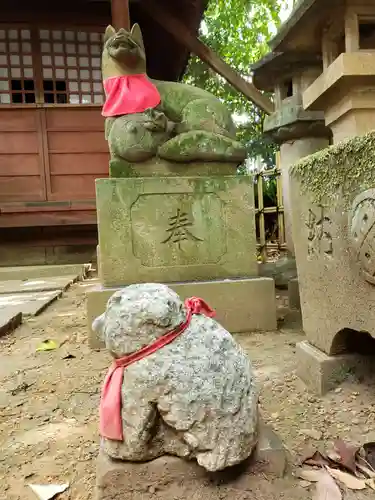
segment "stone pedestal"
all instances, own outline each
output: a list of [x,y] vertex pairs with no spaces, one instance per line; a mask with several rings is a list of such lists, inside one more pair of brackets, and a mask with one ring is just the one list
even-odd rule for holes
[[[218,497],[224,500],[233,498],[233,491],[244,492],[250,489],[254,479],[254,474],[257,470],[279,477],[284,475],[287,463],[287,454],[280,440],[270,427],[262,425],[260,431],[259,442],[253,457],[238,466],[215,473],[208,473],[194,461],[186,461],[177,457],[165,456],[146,463],[135,463],[115,461],[111,460],[101,451],[98,458],[97,467],[97,483],[96,500],[117,500],[121,498],[141,498],[145,500],[150,500],[154,498],[156,493],[164,498],[189,498],[192,494],[198,499],[212,498],[216,492]],[[225,484],[230,480],[231,485]]]
[[217,177],[173,177],[101,179],[96,180],[100,259],[99,268],[103,286],[120,286],[138,282],[175,282],[193,280],[206,280],[257,276],[254,206],[252,178],[241,176]]
[[240,176],[158,177],[100,179],[96,180],[99,240],[98,265],[101,286],[88,294],[87,311],[90,335],[90,344],[94,349],[103,347],[91,330],[91,321],[103,312],[108,298],[120,287],[135,283],[157,282],[167,284],[184,298],[195,295],[204,298],[217,312],[217,320],[232,333],[277,329],[274,280],[259,277],[256,253],[254,195],[253,178]]
[[[321,382],[313,382],[324,390],[342,378],[342,371],[354,361],[346,357],[334,360],[326,358],[332,356],[375,353],[374,341],[370,337],[375,338],[375,312],[373,305],[375,298],[375,287],[364,271],[373,276],[374,248],[373,228],[375,221],[375,193],[363,196],[364,205],[359,212],[352,212],[352,204],[357,195],[373,184],[374,171],[367,171],[364,165],[374,154],[375,135],[371,134],[363,138],[358,137],[305,159],[294,167],[291,178],[293,228],[304,331],[311,346],[320,350],[323,356],[316,355],[316,350],[303,348],[299,350],[299,360],[303,359],[300,370],[305,381],[309,373],[306,369],[306,358],[310,356],[312,365],[321,364],[320,374]],[[361,218],[353,223],[353,217]]]
[[296,345],[297,368],[297,376],[305,383],[309,390],[318,395],[323,395],[336,387],[347,378],[349,372],[356,369],[363,361],[360,355],[352,354],[346,354],[330,356],[315,347],[307,341],[303,341]]

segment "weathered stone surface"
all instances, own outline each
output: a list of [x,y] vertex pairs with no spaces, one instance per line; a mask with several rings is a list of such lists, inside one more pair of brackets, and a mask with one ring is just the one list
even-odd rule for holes
[[300,310],[300,302],[299,287],[298,280],[299,279],[296,278],[289,280],[288,287],[288,304],[290,309],[295,310]]
[[232,500],[235,489],[237,498],[248,499],[254,498],[253,486],[256,479],[254,472],[260,469],[264,473],[280,477],[284,475],[287,462],[287,456],[286,451],[278,437],[274,433],[270,427],[261,424],[259,442],[253,454],[249,459],[237,466],[218,473],[208,473],[194,461],[185,460],[177,457],[167,456],[161,457],[145,463],[136,463],[116,461],[110,459],[101,449],[97,461],[97,495],[96,500],[115,500],[135,497],[141,495],[143,500],[152,500],[156,493],[166,499],[173,498],[185,499],[190,497],[193,491],[195,500],[219,498],[223,500]]
[[375,189],[370,189],[362,192],[354,199],[351,212],[349,214],[349,236],[350,248],[354,262],[358,264],[358,267],[362,274],[364,279],[375,286],[375,254],[374,256],[375,247],[374,243],[375,239]]
[[3,307],[0,307],[0,337],[9,333],[19,326],[22,321],[22,312],[16,312],[13,310],[9,310]]
[[277,477],[283,477],[285,473],[288,459],[286,450],[279,436],[274,431],[271,426],[267,425],[262,421],[259,422],[259,433],[258,442],[253,455],[253,462],[260,462],[265,465],[264,471]]
[[[360,193],[374,186],[374,178],[373,158],[375,147],[375,132],[353,138],[314,154],[298,162],[291,170],[291,182],[293,229],[304,330],[310,343],[330,356],[350,351],[356,351],[360,345],[360,332],[367,332],[375,338],[375,311],[372,305],[375,299],[375,287],[364,278],[358,256],[363,251],[364,261],[368,260],[369,270],[373,259],[374,237],[373,226],[374,216],[371,204],[367,204],[358,223],[354,221],[359,214],[351,211],[353,202]],[[354,244],[354,226],[352,236],[350,229],[353,219],[358,233]],[[365,239],[359,232],[365,230]]]
[[264,276],[275,279],[275,286],[278,288],[286,289],[290,280],[297,277],[297,272],[296,263],[294,258],[282,258],[275,262],[271,262],[260,264],[259,269],[259,275]]
[[223,176],[236,174],[237,167],[236,163],[203,162],[175,163],[166,161],[159,158],[155,158],[139,163],[132,163],[121,160],[111,160],[109,168],[110,177],[114,178],[131,177],[154,177],[163,176],[167,177],[174,176],[215,176],[219,175]]
[[178,282],[256,276],[258,272],[256,257],[255,224],[255,215],[252,178],[240,176],[208,178],[170,177],[166,178],[98,179],[96,183],[100,255],[100,275],[104,286],[119,286],[137,282]]
[[[225,280],[198,282],[190,282],[170,284],[169,286],[184,299],[193,296],[198,296],[202,298],[214,308],[217,313],[216,320],[231,333],[247,333],[255,331],[269,331],[277,329],[276,316],[276,306],[274,280],[268,278],[251,278],[253,279]],[[94,319],[104,312],[108,300],[112,294],[116,292],[119,288],[106,288],[98,286],[88,292],[87,299],[87,315],[89,334],[89,346],[94,349],[101,349],[105,345],[92,330],[91,326]]]
[[324,121],[324,114],[318,111],[305,111],[302,105],[302,99],[300,95],[291,98],[286,102],[280,108],[270,115],[265,118],[264,129],[265,133],[273,138],[277,142],[283,142],[287,140],[292,140],[308,137],[327,137],[328,133]]
[[[329,356],[309,343],[304,341],[296,344],[297,370],[297,374],[310,390],[319,395],[323,395],[336,387],[347,378],[348,374],[365,361],[363,357],[357,354],[346,354]],[[372,356],[368,361],[372,363]]]
[[[348,219],[351,203],[347,204],[338,190],[336,202],[328,199],[316,204],[311,193],[302,192],[300,182],[292,176],[293,230],[297,263],[303,327],[309,342],[314,346],[329,355],[340,354],[348,350],[349,345],[338,341],[343,331],[350,331],[350,337],[355,338],[357,332],[366,331],[375,338],[375,311],[372,305],[375,299],[375,287],[364,279],[357,261],[353,257],[350,249]],[[355,342],[351,345],[355,347]]]
[[[257,406],[258,396],[250,361],[233,337],[215,321],[202,315],[193,317],[190,326],[174,341],[151,355],[125,369],[122,388],[122,414],[124,442],[103,439],[103,449],[112,458],[134,461],[148,460],[166,454],[170,454],[185,458],[196,458],[198,463],[209,471],[216,471],[236,464],[249,457],[257,441],[258,413]],[[179,296],[166,286],[157,284],[130,285],[114,294],[108,303],[106,312],[94,321],[93,329],[104,337],[107,349],[117,357],[131,353],[150,343],[183,322],[187,313]]]

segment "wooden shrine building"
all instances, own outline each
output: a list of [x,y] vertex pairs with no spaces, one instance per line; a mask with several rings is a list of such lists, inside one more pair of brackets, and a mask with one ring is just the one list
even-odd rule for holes
[[[27,247],[72,247],[84,254],[88,245],[92,250],[96,244],[95,178],[107,176],[109,155],[104,135],[104,120],[101,115],[103,96],[101,77],[101,52],[102,36],[106,26],[111,23],[117,28],[129,26],[129,10],[132,23],[139,22],[143,32],[147,55],[149,76],[157,79],[178,80],[185,70],[190,53],[194,52],[230,81],[237,89],[265,108],[271,106],[271,102],[237,74],[197,39],[198,30],[206,6],[207,0],[133,0],[128,7],[128,0],[66,0],[59,2],[44,0],[1,0],[0,5],[0,265],[21,264]],[[43,254],[34,258],[25,257],[29,263],[37,263],[59,261],[58,257],[43,258]]]

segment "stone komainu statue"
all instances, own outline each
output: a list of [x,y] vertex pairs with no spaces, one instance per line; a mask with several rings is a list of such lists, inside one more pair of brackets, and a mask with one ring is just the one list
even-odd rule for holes
[[[250,360],[233,338],[222,326],[206,315],[208,306],[200,299],[194,298],[184,304],[176,293],[165,285],[157,284],[141,284],[129,286],[117,292],[110,298],[105,312],[94,321],[93,330],[104,340],[106,347],[115,359],[107,375],[103,388],[101,404],[101,430],[103,451],[111,458],[137,462],[149,460],[164,455],[173,455],[187,459],[196,459],[199,464],[209,471],[217,471],[239,463],[249,457],[257,443],[258,427],[258,395]],[[163,341],[163,346],[143,357],[138,354]],[[169,334],[177,331],[181,332],[166,344]],[[111,392],[111,384],[117,384],[117,388]],[[125,367],[120,374],[119,367]],[[203,306],[203,313],[198,309]]]
[[143,162],[155,157],[172,162],[224,162],[238,165],[246,158],[246,152],[242,145],[235,140],[235,128],[229,111],[224,104],[208,92],[198,88],[180,83],[150,80],[146,74],[146,56],[141,31],[138,25],[134,25],[130,33],[123,28],[117,32],[110,25],[105,33],[102,61],[103,82],[106,95],[106,101],[103,108],[103,114],[106,118],[106,137],[108,141],[112,160],[124,160],[128,162]]

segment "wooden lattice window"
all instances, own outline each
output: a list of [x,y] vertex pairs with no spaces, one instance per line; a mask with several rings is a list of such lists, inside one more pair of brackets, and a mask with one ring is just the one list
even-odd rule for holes
[[30,29],[8,28],[10,29],[0,29],[0,104],[35,103],[35,86]]
[[33,103],[60,104],[102,104],[104,100],[101,72],[101,55],[102,35],[99,31],[87,30],[58,30],[40,29],[36,31],[32,31],[26,27],[20,28],[0,26],[0,104],[29,104]]
[[101,71],[101,51],[102,35],[98,32],[75,31],[69,30],[51,30],[41,29],[39,33],[41,52],[44,103],[97,104],[103,104],[103,93]]

